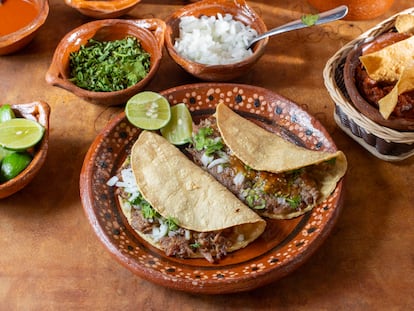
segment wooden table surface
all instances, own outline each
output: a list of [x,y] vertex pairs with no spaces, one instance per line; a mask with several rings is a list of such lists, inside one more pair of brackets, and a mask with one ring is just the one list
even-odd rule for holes
[[[63,0],[50,0],[50,13],[46,23],[30,45],[20,52],[13,55],[0,57],[0,102],[5,103],[22,103],[41,99],[48,102],[52,110],[49,155],[40,173],[27,188],[0,202],[0,310],[288,310],[406,310],[414,308],[414,197],[413,158],[398,162],[386,162],[373,156],[339,129],[333,119],[333,104],[323,83],[322,72],[327,60],[342,46],[387,17],[411,6],[411,0],[396,0],[390,11],[376,20],[353,22],[343,21],[285,34],[272,38],[264,55],[249,74],[235,81],[267,88],[294,101],[319,119],[348,158],[349,163],[343,211],[330,236],[311,258],[298,269],[281,280],[249,292],[225,295],[195,295],[164,288],[139,278],[115,261],[98,240],[84,214],[79,195],[79,176],[84,157],[91,143],[110,118],[121,111],[123,107],[108,108],[87,103],[66,91],[46,84],[44,76],[59,40],[70,30],[91,20],[66,5]],[[304,0],[247,1],[251,6],[260,13],[269,29],[314,11]],[[158,73],[147,89],[156,91],[197,81],[174,64],[166,52]],[[166,17],[186,2],[182,1],[143,0],[126,18]]]

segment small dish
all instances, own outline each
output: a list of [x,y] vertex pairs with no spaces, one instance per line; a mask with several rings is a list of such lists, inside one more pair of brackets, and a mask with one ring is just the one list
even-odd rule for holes
[[[289,220],[267,220],[267,226],[263,235],[245,248],[232,253],[215,265],[203,259],[180,259],[167,256],[143,241],[130,225],[124,216],[115,195],[115,187],[108,186],[107,182],[119,169],[141,131],[128,122],[123,112],[112,120],[94,140],[85,157],[80,177],[80,193],[83,206],[88,219],[99,239],[116,260],[140,277],[160,285],[179,290],[193,293],[216,294],[246,291],[272,282],[288,274],[305,262],[323,242],[333,227],[342,208],[343,188],[343,179],[338,183],[334,192],[323,202],[305,215]],[[253,86],[227,83],[202,83],[181,86],[161,92],[172,104],[185,103],[189,109],[195,123],[213,114],[218,103],[223,102],[242,115],[268,130],[279,133],[291,141],[311,149],[335,151],[337,148],[327,132],[318,121],[292,102],[268,90]]]
[[334,54],[327,62],[323,71],[325,85],[335,105],[334,117],[337,124],[343,131],[373,155],[380,159],[391,162],[404,160],[414,155],[414,130],[403,131],[395,129],[376,122],[359,111],[353,102],[345,84],[344,69],[346,60],[349,54],[359,46],[371,41],[381,35],[390,32],[395,31],[395,22],[398,16],[406,14],[414,14],[414,9],[410,8],[394,15],[378,24],[348,43]]
[[42,139],[35,147],[35,154],[29,165],[18,175],[14,178],[6,182],[0,184],[0,199],[8,197],[22,189],[32,181],[45,162],[48,150],[49,134],[49,126],[50,106],[45,102],[41,101],[31,102],[32,103],[14,104],[11,107],[17,117],[22,117],[39,122],[45,129],[44,135]]
[[65,0],[65,3],[69,6],[79,11],[83,15],[97,19],[107,19],[116,18],[124,15],[134,8],[142,0],[113,0],[109,1],[101,0],[94,0],[90,1],[86,0]]
[[204,0],[187,5],[179,9],[169,16],[166,20],[165,45],[170,57],[180,66],[189,73],[202,80],[211,81],[228,81],[238,77],[248,72],[264,53],[269,38],[266,38],[258,42],[252,47],[253,53],[251,56],[239,62],[225,65],[206,65],[189,60],[181,56],[174,47],[175,40],[179,37],[179,25],[181,17],[188,16],[194,16],[198,18],[201,16],[215,16],[219,13],[223,15],[227,13],[231,14],[234,20],[240,21],[254,29],[260,34],[268,30],[262,19],[258,14],[248,7],[245,1],[237,0],[238,1],[220,0],[216,1],[210,0]]
[[14,53],[21,49],[31,42],[36,33],[45,22],[48,16],[49,12],[49,4],[47,0],[30,0],[35,6],[38,12],[37,16],[26,26],[12,33],[0,36],[0,55],[5,55]]
[[[84,24],[68,33],[60,42],[56,49],[50,66],[45,76],[46,80],[49,84],[63,88],[73,93],[84,100],[100,105],[111,106],[123,104],[131,97],[143,88],[155,75],[159,67],[162,56],[162,52],[164,41],[165,24],[162,20],[156,19],[126,20],[116,19],[106,19],[104,20],[94,21]],[[127,36],[134,36],[139,40],[144,50],[150,54],[150,68],[148,74],[140,81],[136,84],[125,89],[117,91],[107,92],[90,91],[79,87],[70,81],[70,66],[69,62],[71,53],[77,51],[92,38],[99,41],[110,41],[124,38]]]
[[375,48],[376,45],[381,46],[388,43],[387,42],[397,40],[397,37],[406,37],[396,33],[384,33],[370,41],[365,43],[359,44],[349,52],[345,61],[344,68],[344,80],[345,86],[352,102],[358,110],[368,118],[380,125],[393,129],[401,131],[414,131],[414,119],[400,117],[396,117],[392,115],[387,119],[384,119],[380,113],[378,107],[373,106],[365,97],[358,87],[356,82],[358,78],[358,70],[361,65],[359,58],[366,50]]

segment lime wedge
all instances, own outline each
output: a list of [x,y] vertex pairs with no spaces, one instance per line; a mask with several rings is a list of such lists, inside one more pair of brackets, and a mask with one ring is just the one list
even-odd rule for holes
[[0,181],[7,181],[15,177],[27,167],[30,163],[32,159],[31,155],[27,153],[16,152],[11,154],[10,154],[3,159],[0,170]]
[[5,105],[0,106],[0,123],[15,118],[15,115],[10,105],[7,104]]
[[156,130],[165,126],[169,121],[171,117],[171,111],[169,103],[167,99],[158,93],[149,91],[145,91],[137,94],[130,98],[127,103],[125,109],[125,113],[127,118],[130,123],[140,128],[148,130]]
[[8,149],[15,150],[23,150],[31,147],[37,144],[42,138],[45,130],[43,126],[38,123],[38,122],[23,118],[16,118],[0,123],[0,145]]
[[181,103],[171,107],[171,118],[167,125],[160,130],[163,137],[165,138],[170,142],[175,145],[181,145],[189,142],[191,138],[192,134],[192,118],[190,113],[187,107],[184,103]]

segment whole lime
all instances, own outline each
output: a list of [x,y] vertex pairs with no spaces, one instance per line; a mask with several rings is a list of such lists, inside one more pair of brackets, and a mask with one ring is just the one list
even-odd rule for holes
[[3,182],[10,180],[17,176],[21,172],[30,164],[32,158],[30,154],[26,152],[14,152],[4,157],[0,169],[0,180]]

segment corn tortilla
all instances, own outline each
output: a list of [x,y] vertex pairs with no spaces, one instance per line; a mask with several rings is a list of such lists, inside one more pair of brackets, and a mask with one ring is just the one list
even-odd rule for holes
[[[321,188],[320,190],[322,195],[320,201],[325,200],[336,187],[337,182],[344,176],[347,168],[347,163],[346,158],[342,151],[330,152],[311,150],[304,148],[298,146],[285,140],[281,137],[264,129],[250,121],[242,117],[224,104],[218,104],[215,116],[217,120],[217,124],[222,137],[225,143],[237,157],[245,164],[255,170],[276,173],[286,172],[312,165],[335,159],[335,163],[330,171],[322,171],[318,177]],[[284,215],[283,218],[291,218],[299,215],[295,214],[293,215]],[[312,208],[310,206],[306,211]]]
[[[143,196],[159,214],[166,218],[173,217],[180,227],[199,232],[206,232],[235,227],[238,234],[243,235],[244,239],[236,242],[228,251],[233,251],[246,246],[262,234],[267,223],[252,211],[210,175],[187,158],[179,149],[172,145],[163,137],[153,132],[143,131],[133,146],[131,152],[131,164],[138,187]],[[146,237],[154,246],[159,247],[155,242]]]

